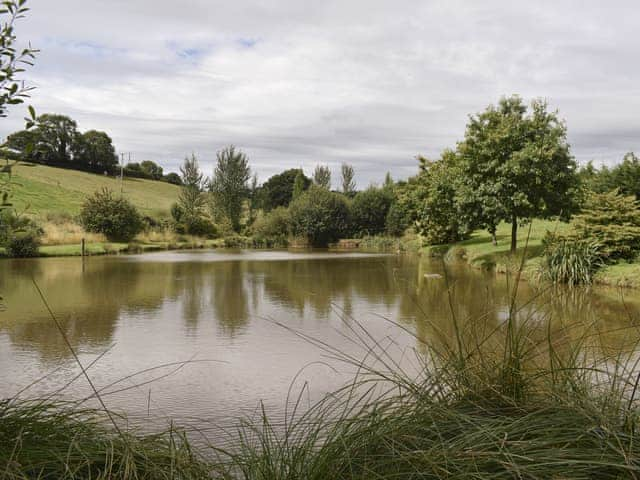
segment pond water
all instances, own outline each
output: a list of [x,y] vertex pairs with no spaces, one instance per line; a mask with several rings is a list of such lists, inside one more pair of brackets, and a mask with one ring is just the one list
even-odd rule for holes
[[[345,383],[354,369],[331,358],[326,349],[333,348],[361,359],[367,353],[357,335],[368,335],[410,365],[428,341],[445,341],[453,335],[452,314],[461,319],[479,319],[490,328],[506,319],[514,282],[509,277],[474,270],[462,264],[451,264],[410,256],[351,254],[322,252],[294,253],[283,251],[183,251],[127,256],[9,260],[0,260],[0,293],[4,307],[0,314],[0,387],[3,398],[12,396],[29,386],[21,395],[40,397],[55,392],[66,399],[82,399],[92,394],[62,337],[33,284],[37,284],[109,408],[127,413],[132,422],[153,417],[155,423],[170,418],[183,425],[230,427],[239,417],[253,414],[261,401],[271,410],[281,413],[289,391],[298,392],[308,381],[307,402]],[[523,281],[518,284],[518,302],[535,322],[552,318],[556,324],[596,324],[607,334],[602,341],[616,347],[639,337],[635,327],[640,309],[640,295],[634,291],[598,290],[559,290],[537,291]]]

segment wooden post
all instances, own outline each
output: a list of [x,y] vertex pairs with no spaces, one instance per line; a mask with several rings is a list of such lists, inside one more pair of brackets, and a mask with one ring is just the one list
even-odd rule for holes
[[81,256],[84,257],[85,255],[85,238],[82,238],[81,241]]

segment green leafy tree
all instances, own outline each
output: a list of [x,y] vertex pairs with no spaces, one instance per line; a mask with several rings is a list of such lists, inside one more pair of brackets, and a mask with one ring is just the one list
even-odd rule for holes
[[180,186],[182,186],[182,181],[181,176],[174,172],[170,172],[163,177],[164,181],[168,183]]
[[192,153],[191,157],[186,157],[180,170],[182,181],[182,186],[178,200],[178,206],[181,212],[181,217],[186,233],[192,233],[195,227],[200,224],[204,213],[205,200],[202,193],[203,181],[203,175],[200,170],[196,156]]
[[331,172],[328,166],[324,166],[318,165],[315,169],[313,175],[313,183],[317,186],[329,190],[331,189]]
[[149,178],[155,180],[161,180],[163,177],[163,168],[159,165],[154,162],[149,160],[145,160],[140,163],[140,167],[143,173]]
[[325,188],[314,185],[292,202],[289,208],[291,234],[297,237],[304,238],[315,246],[325,246],[329,243],[335,241],[348,232],[349,224],[349,209],[346,199],[342,195],[331,192]]
[[102,233],[111,241],[129,242],[143,229],[142,217],[132,203],[121,197],[115,197],[111,191],[106,188],[96,192],[84,202],[80,215],[80,222],[87,232]]
[[356,186],[354,178],[355,178],[355,173],[353,168],[350,164],[343,163],[341,166],[342,193],[349,197],[355,195],[355,188]]
[[67,116],[56,114],[44,114],[37,117],[34,131],[36,135],[36,142],[29,158],[34,161],[50,165],[61,166],[69,166],[73,158],[73,153],[74,145],[77,140],[79,135],[76,122]]
[[633,195],[640,200],[640,159],[636,156],[634,152],[627,152],[620,163],[611,167],[603,166],[599,169],[595,168],[592,162],[590,162],[579,170],[579,176],[583,187],[590,191],[598,193],[607,193],[617,188],[621,194],[628,195]]
[[392,193],[388,189],[372,187],[369,188],[356,194],[351,205],[351,218],[352,230],[356,236],[377,235],[381,234],[385,231],[388,212],[394,199]]
[[517,231],[519,223],[535,217],[547,218],[561,214],[568,216],[575,207],[575,197],[578,185],[575,162],[571,155],[566,138],[566,128],[555,112],[549,112],[544,101],[531,102],[531,112],[527,115],[527,107],[518,95],[501,99],[497,106],[490,106],[482,113],[472,116],[466,128],[464,141],[458,144],[458,152],[462,161],[462,176],[466,183],[466,191],[471,196],[471,201],[480,207],[475,211],[475,222],[492,229],[502,220],[512,223],[511,252],[515,252],[517,245]]
[[421,157],[421,173],[416,182],[417,207],[415,221],[417,230],[425,237],[425,241],[429,244],[440,244],[460,241],[468,237],[472,229],[470,216],[462,209],[460,201],[461,177],[461,171],[459,159],[453,151],[448,150],[443,153],[441,158],[435,161],[430,161]]
[[116,155],[112,140],[107,133],[101,131],[92,130],[77,135],[72,146],[74,163],[79,164],[80,168],[99,173],[106,172],[110,173],[114,172],[118,164],[118,159]]
[[270,177],[261,187],[262,207],[265,211],[269,211],[280,206],[287,207],[294,197],[294,192],[296,188],[296,182],[298,182],[298,193],[300,193],[308,188],[311,183],[310,179],[306,177],[301,169],[289,169]]
[[213,203],[212,208],[216,213],[220,212],[230,221],[234,231],[239,231],[243,204],[248,197],[249,191],[248,183],[250,176],[250,170],[247,158],[245,154],[232,145],[225,148],[217,153],[217,162],[210,185]]

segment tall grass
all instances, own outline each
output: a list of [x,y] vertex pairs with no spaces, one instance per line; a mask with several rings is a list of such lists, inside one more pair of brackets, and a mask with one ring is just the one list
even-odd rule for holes
[[367,334],[366,327],[347,317],[364,349],[368,362],[338,351],[323,342],[306,337],[332,356],[358,368],[357,378],[342,390],[332,393],[302,413],[299,398],[283,425],[272,421],[266,412],[256,421],[248,421],[237,430],[235,450],[217,450],[219,457],[213,468],[219,478],[252,480],[295,479],[600,479],[640,478],[639,412],[637,399],[638,373],[635,343],[629,350],[610,353],[599,347],[600,336],[594,328],[575,340],[572,326],[556,332],[529,310],[516,308],[515,295],[506,320],[492,331],[483,334],[472,322],[452,316],[454,334],[451,340],[436,331],[416,372],[406,372],[380,343]]
[[555,283],[564,283],[570,286],[581,285],[590,285],[593,281],[595,273],[604,265],[598,243],[586,240],[576,240],[560,239],[547,245],[537,273],[537,278]]
[[105,424],[104,414],[95,410],[79,410],[65,404],[38,401],[20,402],[2,401],[0,405],[0,478],[9,480],[46,479],[202,479],[208,478],[209,468],[199,455],[192,450],[183,432],[172,429],[152,435],[143,435],[130,432],[116,432]]

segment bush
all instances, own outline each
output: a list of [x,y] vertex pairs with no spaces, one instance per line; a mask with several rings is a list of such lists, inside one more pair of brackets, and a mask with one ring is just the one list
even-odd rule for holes
[[32,220],[26,217],[17,215],[14,211],[5,210],[0,217],[0,245],[4,247],[8,256],[13,257],[33,257],[38,255],[38,249],[41,243],[41,238],[43,234],[43,230]]
[[130,242],[143,228],[142,219],[134,205],[124,198],[114,198],[113,193],[106,188],[96,192],[84,202],[80,215],[80,222],[87,232],[102,233],[111,241]]
[[290,218],[288,210],[283,207],[277,207],[264,216],[256,220],[253,226],[253,232],[255,239],[258,244],[271,246],[272,245],[286,245],[290,226]]
[[345,199],[342,195],[331,192],[323,188],[313,186],[291,203],[289,210],[290,214],[290,227],[292,235],[305,238],[314,246],[325,246],[329,243],[335,241],[348,232],[349,222],[349,208]]
[[609,262],[620,259],[633,260],[640,251],[640,204],[634,196],[623,196],[617,189],[607,193],[592,193],[586,200],[581,214],[577,215],[572,222],[574,232],[566,237],[575,240],[588,240],[599,244],[602,258]]
[[538,272],[539,279],[556,283],[564,283],[570,286],[591,284],[595,273],[603,264],[599,243],[588,240],[574,240],[557,238],[549,232],[543,241],[544,247],[544,254]]
[[385,230],[387,216],[393,200],[392,192],[388,189],[371,187],[366,190],[360,192],[354,197],[351,208],[351,213],[352,227],[354,235],[360,237],[368,235],[377,235],[382,234]]

